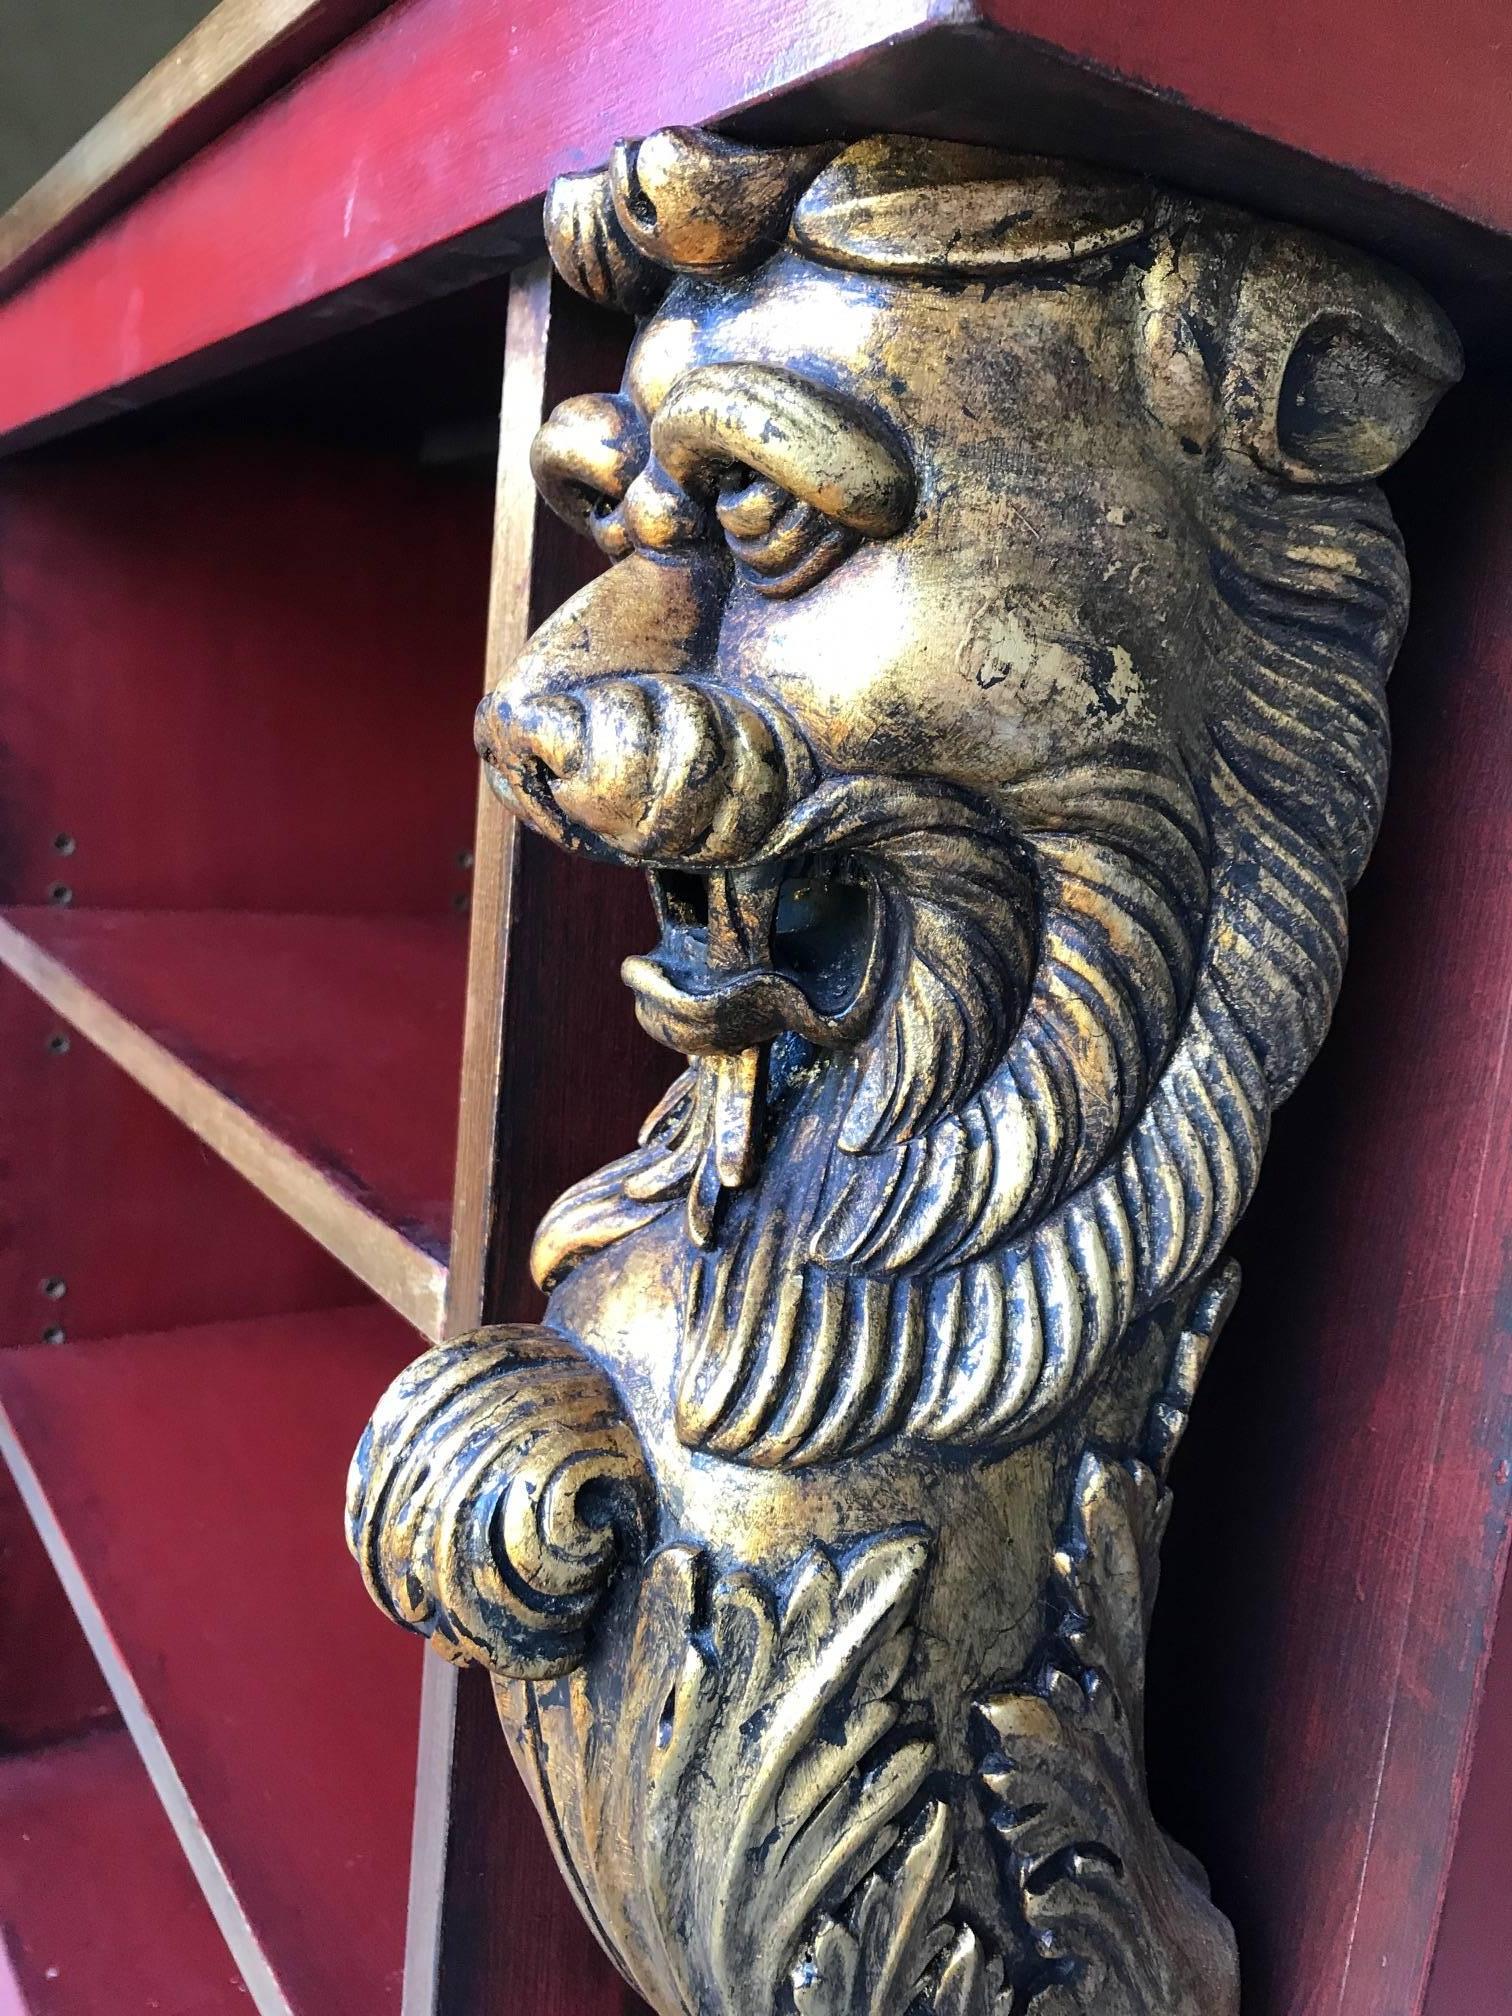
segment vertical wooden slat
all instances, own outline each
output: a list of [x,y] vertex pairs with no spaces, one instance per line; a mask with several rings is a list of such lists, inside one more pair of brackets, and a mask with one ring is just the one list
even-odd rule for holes
[[[473,900],[453,1217],[445,1317],[446,1336],[460,1335],[484,1321],[484,1291],[493,1220],[503,1022],[504,976],[516,852],[514,822],[480,778],[475,818]],[[530,583],[538,510],[525,452],[543,413],[551,291],[550,268],[541,260],[519,271],[511,282],[501,400],[485,684],[491,686],[528,633]],[[457,1733],[458,1671],[437,1657],[424,1664],[403,2002],[404,2016],[431,2016],[436,2004],[452,1815],[451,1788]]]
[[[494,1200],[506,958],[516,858],[516,827],[497,797],[479,781],[475,826],[472,926],[446,1325],[448,1335],[460,1334],[484,1321],[484,1293]],[[491,688],[528,636],[538,505],[528,466],[528,445],[544,413],[551,300],[550,269],[542,260],[520,271],[512,282],[509,303],[495,496],[495,537],[489,605],[486,682]]]
[[[565,1184],[622,1149],[675,1067],[639,1034],[618,977],[619,955],[646,940],[650,906],[636,878],[576,863],[516,827],[486,787],[480,789],[475,838],[474,909],[446,1334],[456,1336],[487,1320],[536,1318],[541,1306],[523,1262],[538,1214]],[[426,1661],[404,2003],[405,2016],[600,2016],[640,2007],[603,1957],[569,1897],[508,1752],[483,1674],[453,1670],[435,1658]],[[569,393],[617,381],[629,327],[592,312],[564,291],[542,263],[521,270],[511,288],[502,404],[487,667],[489,685],[504,674],[534,624],[602,565],[592,546],[573,537],[539,505],[529,473],[528,444],[545,411]]]

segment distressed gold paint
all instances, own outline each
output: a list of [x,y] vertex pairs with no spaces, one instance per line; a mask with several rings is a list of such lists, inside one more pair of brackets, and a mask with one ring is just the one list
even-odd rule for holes
[[501,797],[559,845],[648,873],[662,935],[624,970],[642,1020],[688,1062],[636,1148],[559,1199],[536,1239],[546,1323],[480,1332],[420,1358],[382,1404],[352,1468],[349,1533],[375,1598],[397,1620],[489,1668],[515,1754],[590,1924],[639,1991],[666,2016],[1237,2016],[1239,1971],[1230,1927],[1149,1811],[1142,1761],[1143,1666],[1172,1455],[1237,1284],[1223,1247],[1256,1182],[1270,1119],[1322,1042],[1345,955],[1345,902],[1378,824],[1386,767],[1385,680],[1406,618],[1406,569],[1374,477],[1409,444],[1459,365],[1453,333],[1413,283],[1340,247],[1124,177],[910,138],[765,152],[678,129],[557,186],[546,213],[553,256],[573,286],[643,315],[623,390],[568,402],[541,432],[533,462],[544,496],[616,563],[540,628],[479,712],[478,745]]

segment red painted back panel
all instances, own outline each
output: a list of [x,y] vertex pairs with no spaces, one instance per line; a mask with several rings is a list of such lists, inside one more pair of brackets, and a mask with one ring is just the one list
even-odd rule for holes
[[1237,1923],[1247,1974],[1246,2016],[1415,2016],[1426,1977],[1512,1510],[1512,1306],[1507,1275],[1512,1163],[1512,396],[1464,391],[1452,399],[1401,476],[1400,506],[1415,576],[1415,617],[1393,684],[1396,765],[1380,845],[1353,905],[1354,950],[1336,1023],[1321,1060],[1279,1122],[1256,1206],[1236,1242],[1247,1283],[1209,1375],[1176,1476],[1177,1505],[1152,1663],[1153,1748],[1159,1811],[1208,1861],[1218,1898]]
[[390,1312],[373,1306],[0,1354],[0,1401],[249,1922],[298,2016],[378,2016],[398,2011],[422,1652],[372,1606],[342,1540],[341,1481],[374,1397],[413,1351],[414,1335]]
[[474,785],[469,721],[482,681],[491,508],[487,484],[428,474],[355,450],[238,437],[73,453],[13,467],[0,480],[0,892],[8,902],[41,903],[61,883],[79,904],[118,907],[441,913],[467,889],[456,855],[470,844]]
[[[0,1763],[0,2016],[251,2016],[248,1996],[126,1733],[109,1730],[74,1743]],[[7,1963],[22,2003],[7,2003]]]
[[[4,1617],[0,1635],[0,1757],[116,1721],[112,1697],[62,1592],[42,1544],[9,1477],[0,1472],[0,1588],[4,1593]],[[37,1646],[46,1646],[45,1659],[34,1656]]]
[[1507,1908],[1512,1889],[1512,1607],[1504,1603],[1489,1663],[1473,1762],[1467,1786],[1424,2016],[1505,2016],[1512,2007],[1512,1969],[1507,1950]]

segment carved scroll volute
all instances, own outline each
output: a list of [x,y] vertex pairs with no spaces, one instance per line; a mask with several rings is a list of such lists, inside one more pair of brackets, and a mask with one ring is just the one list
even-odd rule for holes
[[1407,617],[1407,571],[1376,477],[1407,447],[1460,367],[1454,334],[1413,281],[1326,241],[1105,172],[913,138],[764,151],[677,129],[556,186],[546,216],[553,256],[571,285],[645,319],[621,390],[571,399],[542,429],[532,461],[544,497],[615,563],[541,628],[478,715],[478,748],[505,802],[558,844],[647,874],[661,938],[623,971],[642,1022],[687,1064],[633,1150],[556,1203],[534,1248],[546,1325],[483,1332],[420,1358],[381,1405],[353,1467],[348,1530],[374,1596],[396,1620],[490,1669],[518,1759],[596,1936],[664,2016],[1235,2016],[1235,1944],[1195,1864],[1154,1823],[1143,1775],[1143,1672],[1171,1455],[1237,1283],[1222,1249],[1255,1187],[1271,1118],[1323,1041],[1345,959],[1346,898],[1375,838],[1387,773],[1386,679]]

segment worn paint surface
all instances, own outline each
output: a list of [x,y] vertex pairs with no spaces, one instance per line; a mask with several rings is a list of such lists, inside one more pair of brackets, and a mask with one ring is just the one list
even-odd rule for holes
[[884,138],[843,149],[762,154],[681,131],[618,150],[608,170],[560,185],[547,209],[553,256],[574,286],[648,316],[619,393],[570,400],[536,441],[542,494],[615,562],[538,630],[478,714],[490,780],[517,815],[570,851],[647,872],[662,937],[623,968],[643,1025],[689,1062],[633,1152],[561,1198],[535,1244],[546,1326],[486,1330],[419,1359],[383,1400],[353,1468],[350,1536],[379,1604],[453,1656],[488,1665],[521,1764],[590,1921],[643,1995],[668,2016],[781,2010],[1227,2016],[1239,2007],[1235,1945],[1194,1864],[1159,1832],[1143,1784],[1144,1651],[1173,1452],[1237,1282],[1224,1247],[1256,1184],[1271,1120],[1323,1041],[1344,959],[1347,895],[1373,844],[1387,775],[1385,683],[1407,616],[1401,541],[1376,485],[1459,371],[1453,332],[1414,284],[1339,247],[1127,179],[952,145]]

